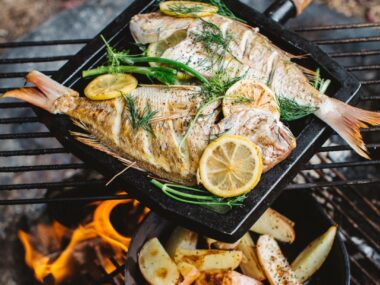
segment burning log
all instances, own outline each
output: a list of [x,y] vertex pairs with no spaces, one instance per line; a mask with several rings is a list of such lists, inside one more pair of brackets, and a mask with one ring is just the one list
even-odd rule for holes
[[[24,231],[20,230],[18,235],[25,249],[25,261],[28,266],[33,269],[35,277],[38,281],[44,284],[67,284],[73,282],[76,284],[90,284],[91,279],[99,279],[112,272],[116,269],[116,265],[111,260],[116,261],[117,264],[123,264],[125,255],[128,249],[132,237],[121,234],[117,231],[111,221],[111,213],[118,205],[123,205],[128,207],[128,218],[133,218],[136,220],[130,222],[136,226],[140,223],[149,210],[140,206],[137,201],[131,200],[118,200],[114,201],[105,201],[97,205],[92,218],[89,222],[79,226],[73,230],[66,227],[55,221],[51,225],[38,224],[32,234]],[[121,276],[116,276],[114,280],[117,285],[123,281]]]

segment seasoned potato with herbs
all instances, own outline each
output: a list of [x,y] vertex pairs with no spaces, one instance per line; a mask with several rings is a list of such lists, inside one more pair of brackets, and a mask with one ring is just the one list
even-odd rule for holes
[[284,216],[273,209],[269,208],[250,229],[252,231],[259,234],[267,234],[273,236],[276,240],[289,243],[292,243],[295,239],[294,223]]
[[266,278],[265,274],[262,269],[258,259],[256,251],[256,247],[249,233],[248,233],[243,236],[237,248],[238,250],[242,251],[243,255],[243,259],[240,265],[240,268],[243,274],[261,281],[265,280]]
[[212,250],[186,250],[178,249],[174,259],[177,264],[181,262],[185,262],[193,265],[201,271],[224,270],[233,270],[237,268],[240,264],[243,256],[241,251],[234,251]]
[[139,267],[142,274],[145,279],[149,284],[154,285],[177,285],[180,280],[180,274],[175,263],[172,260],[161,244],[157,238],[154,238],[145,243],[139,254],[138,259]]
[[254,279],[247,276],[241,274],[235,271],[215,271],[211,272],[205,272],[201,274],[200,278],[196,281],[195,285],[261,285],[262,283]]
[[182,249],[195,250],[196,248],[197,243],[198,239],[198,234],[194,232],[187,229],[180,227],[176,227],[178,228],[175,228],[170,236],[168,241],[166,245],[166,249],[171,258],[175,258],[174,257],[175,254],[178,249]]
[[294,271],[297,278],[302,282],[308,280],[322,265],[325,261],[332,248],[335,238],[337,230],[337,226],[332,226],[321,236],[316,239],[307,246],[298,256],[293,262],[291,266]]
[[200,272],[195,266],[185,262],[181,262],[177,264],[178,269],[180,272],[183,278],[183,280],[178,284],[181,285],[189,285],[193,284],[194,281],[197,280],[201,273]]
[[291,268],[287,260],[284,256],[279,246],[274,238],[269,235],[263,235],[258,238],[257,244],[257,252],[258,258],[268,280],[272,285],[300,285],[302,284],[296,277],[295,273]]
[[208,246],[208,248],[214,248],[224,250],[231,250],[236,249],[240,242],[240,240],[234,243],[231,243],[221,242],[211,238],[206,238],[206,242]]

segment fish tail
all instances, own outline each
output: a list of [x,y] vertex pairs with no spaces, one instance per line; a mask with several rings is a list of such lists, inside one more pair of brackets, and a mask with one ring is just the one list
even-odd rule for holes
[[332,98],[326,97],[326,100],[321,105],[319,110],[315,113],[319,118],[325,122],[337,132],[359,155],[367,159],[370,159],[369,155],[361,134],[359,129],[367,128],[371,125],[380,125],[380,113],[368,111],[359,108],[353,107],[338,100]]
[[38,107],[50,112],[54,112],[54,102],[61,96],[66,95],[77,96],[78,94],[77,92],[58,83],[47,76],[37,71],[32,71],[26,75],[26,81],[34,84],[37,88],[22,88],[6,92],[2,97],[10,97],[19,99],[27,102]]

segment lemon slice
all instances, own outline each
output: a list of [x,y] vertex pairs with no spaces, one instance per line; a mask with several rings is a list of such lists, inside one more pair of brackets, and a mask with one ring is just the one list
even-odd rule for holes
[[84,91],[86,97],[92,100],[106,100],[116,98],[129,93],[137,87],[138,83],[137,79],[131,75],[127,74],[106,74],[97,77],[88,84]]
[[[147,49],[147,56],[152,57],[161,57],[166,50],[176,45],[182,41],[187,37],[187,31],[185,30],[179,30],[175,32],[170,36],[160,41],[153,43],[150,44]],[[193,77],[189,74],[181,72],[177,72],[177,79],[180,80],[187,80]],[[161,66],[163,65],[155,62],[150,62],[149,65],[155,67]]]
[[201,182],[206,189],[215,195],[221,197],[232,197],[241,195],[246,193],[253,189],[259,182],[262,174],[263,164],[260,149],[252,142],[244,137],[236,135],[223,135],[208,145],[203,154],[200,160],[199,175]]
[[195,17],[203,17],[210,16],[218,12],[218,7],[208,4],[200,2],[186,1],[166,1],[160,3],[160,11],[167,15],[184,18]]
[[244,110],[248,110],[253,108],[257,108],[272,113],[276,118],[280,118],[280,114],[277,101],[275,96],[271,89],[270,89],[265,85],[261,83],[250,80],[240,80],[228,89],[226,96],[223,101],[223,113],[225,117],[229,117],[232,113],[238,113]]

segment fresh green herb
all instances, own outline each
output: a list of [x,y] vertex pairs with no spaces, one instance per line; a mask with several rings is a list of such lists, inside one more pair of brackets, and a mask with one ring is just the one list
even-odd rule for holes
[[171,85],[175,84],[177,81],[177,77],[176,79],[177,72],[175,69],[164,67],[154,67],[132,66],[114,66],[102,66],[91,70],[83,71],[82,75],[84,78],[92,76],[96,76],[104,74],[115,73],[130,73],[141,74],[146,76],[151,79],[155,79],[159,81],[164,84]]
[[193,0],[210,4],[218,7],[218,14],[224,16],[231,18],[231,19],[246,23],[246,21],[242,19],[237,17],[227,6],[222,0]]
[[152,111],[150,105],[146,105],[141,115],[136,107],[135,100],[130,96],[124,96],[126,103],[126,105],[130,113],[130,117],[132,126],[134,130],[140,129],[140,128],[148,132],[153,134],[152,126],[151,125],[151,121],[153,118],[158,112],[156,111]]
[[203,84],[202,89],[203,92],[206,96],[197,111],[194,118],[191,121],[187,129],[180,142],[179,147],[182,151],[182,147],[186,139],[189,135],[199,118],[206,109],[211,105],[216,102],[225,98],[226,97],[225,93],[233,84],[242,79],[242,77],[239,77],[231,79],[227,79],[226,74],[222,71],[218,71],[209,81],[208,83]]
[[315,112],[318,108],[308,105],[299,105],[295,100],[289,99],[285,97],[278,97],[279,109],[280,109],[281,119],[285,120],[286,121],[291,121],[296,120],[311,114]]
[[[164,64],[171,67],[170,73],[174,73],[173,71],[174,69],[183,71],[192,75],[196,78],[203,84],[208,83],[208,80],[198,72],[192,68],[187,65],[177,61],[159,57],[147,57],[143,55],[130,55],[128,50],[121,51],[119,52],[112,48],[102,35],[101,37],[105,44],[107,49],[108,63],[111,67],[115,67],[119,66],[123,64],[130,65],[134,65],[138,63],[145,63],[154,62]],[[168,76],[165,72],[163,75],[165,85],[166,84],[173,84],[177,83],[172,81],[173,77],[170,77],[170,81],[166,81],[164,78]],[[149,76],[155,78],[159,77],[159,71],[152,67],[144,67],[148,69],[153,68],[153,71],[158,71],[154,73],[157,76]],[[100,75],[93,71],[85,71],[83,74],[87,76],[90,74],[95,73],[94,75]],[[166,71],[169,71],[169,68],[166,68]],[[128,70],[124,72],[129,72]]]
[[311,82],[315,89],[319,90],[321,94],[325,94],[328,88],[331,83],[331,80],[327,79],[320,78],[322,77],[320,75],[320,71],[319,67],[316,71],[315,76]]
[[170,5],[170,6],[168,9],[169,11],[177,14],[188,14],[190,15],[201,12],[203,11],[203,7],[201,5],[187,6],[179,3],[177,4]]
[[[200,18],[202,21],[202,30],[198,33],[193,33],[193,37],[196,42],[201,42],[204,46],[206,52],[209,56],[212,59],[216,58],[218,63],[219,62],[224,59],[227,53],[233,56],[230,50],[230,44],[233,39],[232,35],[228,33],[224,36],[223,33],[219,27],[213,23],[207,21]],[[215,54],[217,55],[215,58]]]
[[186,203],[191,204],[209,206],[226,206],[230,208],[238,206],[242,206],[244,201],[247,197],[245,195],[232,198],[221,198],[213,195],[209,192],[203,189],[196,188],[173,184],[164,184],[154,179],[150,182],[158,188],[161,189],[164,194],[175,200]]

